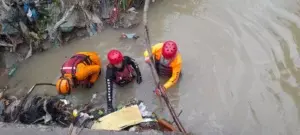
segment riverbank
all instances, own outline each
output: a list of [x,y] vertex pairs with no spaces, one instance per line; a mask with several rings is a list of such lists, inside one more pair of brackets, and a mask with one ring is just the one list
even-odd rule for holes
[[[39,2],[17,2],[13,1],[10,3],[2,3],[1,7],[3,8],[2,13],[6,15],[1,16],[1,32],[0,61],[0,81],[1,79],[0,88],[4,87],[10,77],[14,75],[20,64],[34,54],[46,51],[51,48],[58,48],[70,43],[69,40],[76,40],[93,36],[102,33],[103,30],[108,28],[129,29],[136,27],[141,23],[141,18],[142,12],[136,10],[136,8],[140,9],[143,7],[144,1],[121,1],[129,3],[118,3],[123,5],[123,6],[109,2],[106,0],[97,1],[87,0],[80,0],[73,2],[66,0],[59,0],[61,1]],[[122,38],[131,38],[132,34],[130,32],[127,36],[126,32]],[[28,15],[28,14],[32,12],[38,12],[36,13]],[[7,23],[7,20],[11,20],[11,23]],[[14,23],[17,27],[12,27]],[[95,10],[97,6],[99,11]],[[121,32],[118,37],[122,36]],[[24,8],[24,11],[19,9]],[[28,12],[28,13],[27,16],[24,14]],[[15,19],[20,17],[20,20]],[[45,9],[48,12],[44,12]],[[20,13],[18,14],[12,14],[14,13]]]

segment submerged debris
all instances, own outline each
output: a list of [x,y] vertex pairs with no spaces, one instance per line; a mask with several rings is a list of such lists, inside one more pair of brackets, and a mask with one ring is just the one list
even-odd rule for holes
[[71,115],[70,112],[71,106],[62,101],[59,97],[53,96],[55,97],[47,97],[35,96],[26,106],[24,109],[24,112],[21,112],[19,119],[21,123],[26,124],[50,124],[54,122],[58,125],[63,126],[67,126],[72,122],[70,119]]
[[135,40],[139,38],[140,37],[135,34],[137,33],[122,33],[121,38],[122,39],[135,39]]
[[[70,128],[71,131],[80,132],[84,128],[90,128],[96,130],[123,130],[130,131],[141,132],[149,130],[153,130],[162,131],[164,128],[160,125],[159,121],[154,113],[147,111],[147,108],[143,102],[138,100],[130,100],[127,104],[121,105],[119,109],[114,112],[110,114],[106,114],[105,108],[98,108],[94,105],[96,97],[95,93],[88,104],[75,106],[69,101],[64,98],[66,97],[58,96],[34,96],[28,99],[21,112],[18,119],[20,123],[32,125],[33,124],[39,124],[51,126],[70,127],[77,127],[75,128]],[[15,97],[7,97],[3,96],[0,101],[0,121],[10,122],[14,122],[14,118],[16,115],[16,106],[20,105],[20,101]],[[105,123],[109,122],[109,125],[105,124]]]

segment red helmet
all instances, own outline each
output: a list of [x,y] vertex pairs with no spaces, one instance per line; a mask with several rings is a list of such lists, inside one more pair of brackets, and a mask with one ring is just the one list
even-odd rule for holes
[[114,50],[110,50],[107,55],[108,59],[110,64],[118,64],[122,62],[123,61],[123,57],[122,53],[118,50],[112,49]]
[[162,49],[162,54],[164,58],[169,59],[174,58],[176,56],[178,48],[177,49],[177,44],[173,41],[168,41],[164,42]]

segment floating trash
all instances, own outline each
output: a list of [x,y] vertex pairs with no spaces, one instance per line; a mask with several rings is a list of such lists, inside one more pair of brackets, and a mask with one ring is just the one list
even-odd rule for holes
[[137,33],[122,33],[121,38],[124,39],[137,39],[140,37],[135,34]]

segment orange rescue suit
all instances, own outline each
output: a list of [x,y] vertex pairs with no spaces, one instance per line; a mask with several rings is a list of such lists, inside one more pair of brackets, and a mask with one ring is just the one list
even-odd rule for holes
[[[181,71],[182,63],[182,59],[180,54],[178,53],[177,52],[176,56],[169,64],[165,65],[164,65],[168,71],[168,67],[171,72],[171,76],[168,81],[164,84],[164,87],[167,89],[176,84],[179,78]],[[157,68],[158,68],[157,66],[161,66],[161,63],[158,62],[162,59],[162,49],[163,43],[159,43],[152,46],[152,55],[154,55],[156,60],[157,61],[159,65],[156,64],[156,69]],[[144,54],[145,57],[147,57],[149,56],[148,51],[145,51]]]
[[[65,64],[63,65],[61,69],[63,76],[68,78],[73,79],[74,76],[77,81],[84,81],[88,79],[89,82],[91,83],[95,83],[98,78],[101,71],[101,63],[100,58],[96,52],[78,52],[71,58],[69,59],[80,56],[86,56],[87,60],[91,62],[87,63],[87,62],[82,60],[75,64],[74,67],[70,66],[65,66]],[[73,68],[76,69],[75,72],[71,73],[63,73],[65,69],[66,70],[71,69]],[[65,63],[68,62],[67,60]],[[75,83],[74,81],[73,83]]]

